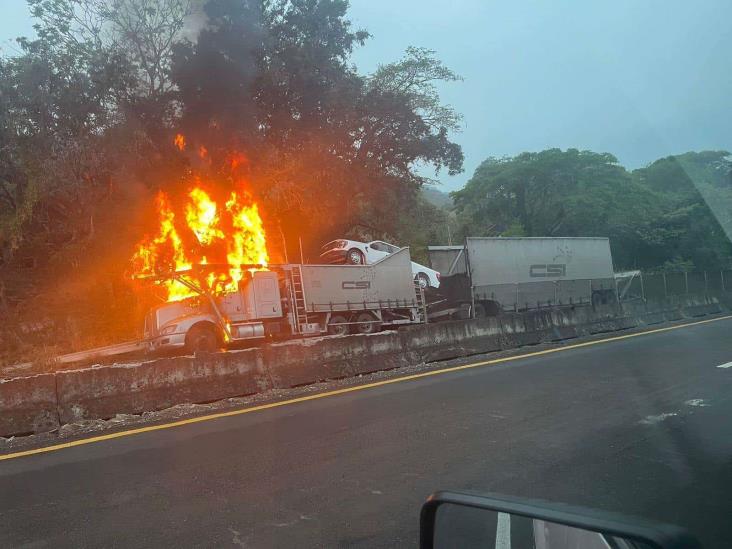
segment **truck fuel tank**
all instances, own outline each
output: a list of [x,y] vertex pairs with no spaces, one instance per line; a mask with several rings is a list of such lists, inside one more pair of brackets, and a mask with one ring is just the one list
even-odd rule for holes
[[262,322],[250,322],[252,323],[234,324],[230,326],[232,338],[235,339],[244,339],[263,338],[265,335],[265,330]]

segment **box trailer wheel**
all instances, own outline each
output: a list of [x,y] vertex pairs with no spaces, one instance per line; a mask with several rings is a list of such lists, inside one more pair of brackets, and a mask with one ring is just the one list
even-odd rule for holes
[[340,314],[332,314],[328,321],[328,333],[332,335],[344,335],[348,334],[348,324],[349,320],[344,315]]
[[353,334],[370,334],[378,332],[382,326],[380,322],[372,313],[365,311],[353,314],[352,321],[355,323],[351,326]]
[[501,311],[501,307],[499,303],[495,301],[489,300],[482,300],[480,301],[476,301],[474,311],[474,318],[494,317],[499,315]]
[[617,300],[616,292],[613,290],[602,289],[604,290],[594,290],[591,297],[593,309],[604,305],[615,304]]

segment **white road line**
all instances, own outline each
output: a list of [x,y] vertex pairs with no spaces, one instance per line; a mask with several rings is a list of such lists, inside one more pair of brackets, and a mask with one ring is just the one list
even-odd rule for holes
[[717,368],[732,368],[732,362],[727,362],[729,363],[722,364],[717,366]]
[[510,520],[510,514],[499,512],[497,518],[496,538],[495,549],[511,549]]

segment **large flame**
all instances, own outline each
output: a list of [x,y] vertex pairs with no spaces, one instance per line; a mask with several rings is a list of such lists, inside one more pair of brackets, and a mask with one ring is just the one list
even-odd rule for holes
[[[163,192],[159,193],[156,200],[157,220],[157,233],[151,237],[147,237],[138,245],[132,260],[134,276],[158,275],[189,270],[195,265],[211,265],[200,281],[213,290],[228,292],[237,290],[238,285],[249,265],[261,265],[263,269],[268,262],[265,233],[257,205],[244,190],[230,192],[225,200],[216,201],[199,178],[195,179],[194,184],[187,194],[184,205],[176,211],[169,197]],[[176,301],[196,295],[191,289],[173,279],[164,278],[159,281],[166,291],[165,298],[169,301]]]

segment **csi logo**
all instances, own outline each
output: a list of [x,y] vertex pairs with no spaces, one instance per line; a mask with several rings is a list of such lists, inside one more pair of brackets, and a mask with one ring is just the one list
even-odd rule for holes
[[566,264],[536,264],[530,266],[529,275],[536,278],[549,278],[566,276]]
[[342,284],[342,289],[370,289],[370,281],[343,281]]

